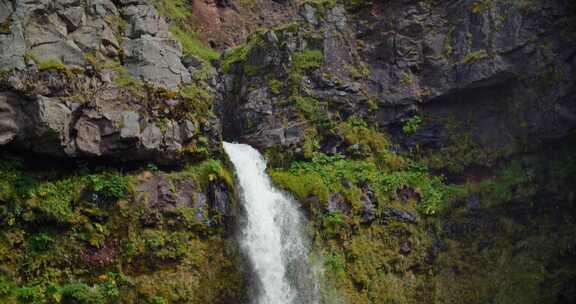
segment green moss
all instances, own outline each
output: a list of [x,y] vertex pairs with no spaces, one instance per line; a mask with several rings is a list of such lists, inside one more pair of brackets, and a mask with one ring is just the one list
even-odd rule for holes
[[10,34],[11,32],[12,17],[11,16],[7,16],[9,17],[6,17],[6,20],[0,23],[0,34]]
[[307,49],[302,52],[293,54],[293,60],[294,68],[301,71],[306,71],[318,69],[322,65],[324,60],[324,56],[321,50],[317,50]]
[[202,86],[202,83],[193,83],[182,88],[180,92],[181,96],[185,98],[192,108],[194,113],[199,113],[203,116],[209,115],[208,114],[211,109],[213,97],[211,93],[207,89]]
[[273,94],[279,94],[284,86],[284,83],[274,78],[270,78],[268,81],[268,86],[270,90]]
[[321,20],[325,18],[326,10],[332,8],[336,6],[337,2],[336,0],[305,0],[300,2],[300,5],[309,4],[315,7],[317,11],[316,12],[317,18]]
[[414,75],[409,71],[402,74],[401,83],[401,84],[405,86],[409,86],[413,84],[414,82]]
[[293,96],[290,100],[293,105],[301,112],[304,118],[314,123],[318,126],[325,126],[330,123],[326,112],[323,108],[321,104],[317,99],[310,97]]
[[412,135],[416,133],[422,125],[423,121],[422,117],[418,115],[416,115],[407,120],[404,124],[402,128],[402,132],[403,131],[405,135]]
[[[209,224],[197,220],[198,209],[185,207],[163,210],[135,198],[131,190],[133,181],[145,182],[149,173],[143,172],[134,177],[114,171],[98,171],[82,170],[76,175],[56,170],[38,171],[11,160],[1,160],[0,168],[0,302],[9,304],[24,303],[83,303],[100,304],[123,303],[152,303],[160,297],[171,303],[182,301],[188,303],[221,303],[233,300],[245,301],[245,283],[240,271],[242,262],[232,241],[224,239],[223,225],[208,207],[204,213]],[[222,182],[232,190],[232,178],[230,172],[217,159],[197,164],[191,164],[184,171],[164,174],[169,180],[192,185],[194,189],[208,197],[208,184]],[[158,221],[150,224],[150,216]]]
[[128,22],[121,17],[122,16],[113,15],[109,15],[105,17],[105,19],[106,23],[113,29],[115,38],[116,38],[119,43],[120,43],[124,40],[126,31],[128,27]]
[[[245,63],[250,53],[256,46],[264,41],[262,38],[262,33],[256,32],[250,36],[245,44],[240,45],[225,52],[225,57],[222,59],[221,66],[224,72],[229,72],[230,68],[232,64],[241,62]],[[251,67],[248,69],[254,72],[255,67]]]
[[365,1],[367,0],[345,0],[344,3],[345,7],[349,10],[355,11],[359,10],[363,8],[369,8],[372,6],[372,2],[371,0]]
[[481,14],[487,11],[492,8],[493,5],[492,0],[478,0],[470,5],[470,11],[475,14]]
[[444,54],[446,58],[450,58],[454,52],[453,43],[453,37],[455,29],[455,27],[453,26],[451,27],[450,27],[445,37],[444,42]]
[[[316,153],[311,162],[294,162],[290,169],[271,169],[271,177],[281,187],[297,194],[300,199],[310,196],[309,188],[301,188],[306,186],[297,185],[296,181],[307,174],[311,174],[315,177],[320,177],[323,187],[315,183],[312,189],[318,189],[319,193],[314,193],[325,205],[327,201],[327,196],[323,189],[330,189],[330,193],[346,192],[343,183],[351,183],[358,186],[366,185],[376,193],[383,207],[387,204],[392,204],[400,199],[397,193],[406,188],[414,189],[418,194],[420,199],[416,206],[420,211],[426,214],[435,214],[441,211],[450,199],[452,190],[443,183],[442,178],[430,175],[425,168],[415,165],[396,171],[382,172],[376,164],[370,161],[354,161],[345,159],[342,155],[328,156]],[[349,199],[357,196],[350,192]],[[288,176],[293,175],[293,180]],[[348,202],[354,205],[354,201]]]
[[142,82],[136,79],[130,74],[126,68],[120,65],[115,65],[114,69],[117,73],[116,77],[113,80],[116,85],[122,87],[128,87],[137,88],[143,86]]
[[479,61],[489,58],[489,56],[486,50],[480,50],[468,54],[460,63],[460,64],[464,64],[464,65],[473,63]]
[[203,189],[207,189],[208,184],[213,181],[222,180],[231,188],[233,187],[233,177],[230,171],[218,160],[211,159],[202,162],[198,164],[192,165],[187,166],[181,173],[176,174],[171,178],[176,179],[181,179],[190,178],[196,181],[200,184]]
[[31,60],[35,63],[39,71],[53,70],[67,74],[70,74],[71,72],[62,62],[61,60],[54,58],[52,58],[44,60],[39,59],[38,57],[31,53],[26,53],[26,57]]
[[170,26],[170,31],[178,41],[182,44],[183,50],[185,55],[195,55],[204,60],[210,62],[219,58],[219,53],[206,46],[197,38],[197,34],[193,32],[184,30],[182,28],[175,25]]
[[350,151],[351,153],[356,154],[357,157],[368,158],[372,157],[376,158],[383,153],[385,153],[390,144],[388,139],[384,134],[369,128],[365,121],[357,116],[351,116],[346,122],[340,123],[337,127],[337,129],[349,147],[356,147],[357,151]]
[[171,24],[170,31],[181,44],[185,55],[187,54],[194,55],[201,58],[209,63],[219,57],[218,53],[202,43],[198,38],[197,34],[191,26],[192,22],[190,19],[192,10],[190,2],[183,0],[168,0],[166,1],[154,0],[153,3],[161,15],[169,18]]
[[369,68],[368,67],[365,63],[361,63],[359,67],[357,66],[347,65],[346,68],[350,74],[350,76],[354,79],[361,79],[361,78],[369,76],[370,72]]
[[328,198],[329,190],[325,183],[322,180],[320,175],[316,173],[307,173],[299,176],[289,172],[277,170],[272,170],[270,173],[271,178],[275,183],[284,189],[288,190],[296,196],[300,201],[305,202],[309,197],[314,196],[318,197],[321,202],[326,202]]
[[168,17],[175,22],[181,22],[186,21],[187,18],[191,16],[191,8],[188,2],[184,0],[153,0],[152,2],[161,15]]
[[132,182],[131,178],[122,175],[115,172],[107,173],[99,175],[91,175],[87,176],[87,185],[90,190],[97,194],[101,196],[105,199],[111,201],[115,201],[125,197],[132,191]]

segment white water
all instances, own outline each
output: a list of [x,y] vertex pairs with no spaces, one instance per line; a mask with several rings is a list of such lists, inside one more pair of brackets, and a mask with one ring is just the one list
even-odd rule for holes
[[308,263],[308,246],[303,229],[303,218],[293,200],[275,188],[266,173],[266,162],[259,152],[248,145],[224,143],[224,148],[234,165],[240,188],[240,195],[246,214],[245,225],[242,230],[241,243],[242,248],[249,258],[257,278],[257,297],[254,302],[258,304],[311,304],[318,303],[318,286],[312,268]]

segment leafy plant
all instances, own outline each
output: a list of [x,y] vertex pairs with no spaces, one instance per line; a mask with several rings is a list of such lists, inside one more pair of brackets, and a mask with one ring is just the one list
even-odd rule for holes
[[423,120],[421,116],[416,115],[407,120],[402,129],[405,135],[412,135],[418,131],[421,126],[423,122]]
[[294,67],[299,70],[313,70],[319,68],[323,64],[324,60],[324,56],[322,51],[318,50],[307,49],[300,53],[296,53],[293,55]]
[[54,239],[48,234],[44,232],[42,232],[30,238],[28,242],[30,250],[34,252],[40,252],[48,250],[50,246],[54,241]]
[[62,295],[62,301],[65,303],[91,304],[102,304],[106,302],[96,288],[87,285],[83,283],[72,283],[63,286],[60,291]]
[[131,188],[131,182],[130,178],[117,173],[105,173],[100,175],[91,175],[87,177],[88,183],[88,187],[93,191],[100,195],[107,200],[115,201],[124,197],[128,194]]

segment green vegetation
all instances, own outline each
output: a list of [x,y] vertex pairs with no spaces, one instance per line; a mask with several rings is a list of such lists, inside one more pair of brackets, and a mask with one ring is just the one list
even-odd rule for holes
[[417,115],[416,115],[407,120],[402,128],[404,134],[408,135],[412,135],[418,131],[418,130],[421,126],[423,122],[422,117]]
[[[270,174],[275,183],[294,194],[304,205],[308,212],[317,255],[323,256],[324,276],[322,292],[325,299],[335,298],[351,303],[477,303],[515,303],[519,299],[526,303],[547,303],[564,292],[564,283],[576,278],[576,260],[569,248],[576,230],[572,224],[576,220],[572,214],[559,223],[555,215],[555,208],[573,208],[569,198],[574,191],[563,192],[551,202],[551,196],[542,197],[551,189],[561,189],[575,182],[576,162],[572,150],[567,149],[507,162],[481,180],[471,179],[465,184],[447,185],[443,180],[428,173],[426,168],[406,158],[403,165],[393,170],[365,159],[352,160],[341,155],[329,156],[318,154],[310,161],[295,161],[287,168],[270,168]],[[364,209],[365,189],[373,191],[374,212],[376,220],[366,222]],[[415,208],[422,214],[435,214],[418,219],[411,223],[389,214],[391,209],[416,214]],[[328,202],[334,193],[340,193],[344,199],[338,210],[328,209]],[[348,124],[360,129],[367,126],[353,118]]]
[[117,74],[113,81],[117,86],[122,87],[138,88],[143,86],[143,83],[139,80],[138,80],[131,75],[126,68],[118,63],[119,64],[113,64],[110,66]]
[[182,44],[183,50],[185,55],[195,55],[204,60],[208,62],[219,58],[219,54],[217,52],[206,46],[197,38],[197,34],[193,32],[187,31],[176,25],[172,25],[170,28],[170,31],[178,41]]
[[[329,156],[318,154],[309,162],[294,162],[289,169],[271,169],[270,174],[273,180],[281,187],[295,193],[298,199],[305,202],[312,196],[317,197],[322,205],[326,205],[328,201],[328,194],[342,192],[351,206],[361,206],[361,197],[357,195],[362,187],[367,187],[373,191],[381,204],[381,208],[388,206],[402,205],[401,199],[398,195],[402,189],[412,189],[420,199],[411,206],[418,209],[425,214],[435,214],[441,210],[450,197],[450,188],[444,185],[441,178],[430,175],[424,168],[414,165],[406,165],[401,170],[383,171],[388,167],[392,167],[396,164],[385,164],[379,166],[369,161],[360,160],[356,161],[347,159],[341,155]],[[385,212],[382,209],[376,212]]]
[[505,156],[504,151],[494,151],[485,149],[476,141],[468,124],[458,122],[453,118],[442,119],[441,123],[444,127],[447,134],[447,142],[441,147],[437,149],[429,151],[421,151],[419,157],[422,161],[433,169],[440,170],[446,170],[453,173],[462,173],[468,167],[489,167],[494,165],[497,158]]
[[468,54],[461,62],[461,64],[465,64],[463,65],[469,64],[486,59],[489,57],[489,56],[486,50],[480,50]]
[[[224,238],[224,220],[205,207],[206,222],[200,222],[198,210],[186,205],[166,210],[147,202],[147,193],[135,194],[133,184],[149,181],[151,172],[140,170],[127,175],[115,170],[78,170],[73,173],[49,169],[33,169],[14,159],[1,159],[0,165],[0,303],[19,303],[34,304],[67,303],[103,304],[120,303],[219,303],[245,299],[245,281],[241,273],[242,263],[232,241]],[[155,173],[165,178],[171,189],[189,184],[207,197],[211,183],[223,183],[232,190],[232,176],[219,160],[208,160],[201,163],[187,165],[182,171],[171,173]]]
[[294,64],[294,68],[302,71],[306,71],[318,69],[323,63],[324,59],[324,56],[321,50],[315,50],[307,49],[300,53],[295,53],[293,57]]
[[5,18],[7,19],[6,20],[0,23],[0,34],[7,34],[11,33],[12,16],[9,16]]
[[186,20],[187,18],[191,16],[191,8],[186,0],[152,0],[155,6],[161,15],[168,17],[172,20],[170,21],[182,22]]
[[61,60],[54,58],[52,58],[44,60],[39,59],[37,56],[29,52],[29,53],[26,54],[26,58],[34,62],[36,65],[39,71],[53,70],[64,73],[64,74],[69,75],[71,72],[62,62]]
[[161,15],[169,18],[171,24],[170,31],[174,36],[182,44],[183,50],[185,55],[194,55],[201,58],[209,63],[219,57],[218,53],[202,43],[198,38],[197,34],[192,27],[190,18],[192,9],[188,1],[180,0],[165,0],[167,1],[154,0],[153,3]]
[[470,11],[473,13],[477,14],[481,14],[489,10],[492,6],[493,5],[492,0],[478,0],[470,5]]
[[282,82],[274,78],[270,78],[268,81],[268,86],[273,94],[279,94],[284,85]]
[[[222,59],[221,66],[224,72],[228,72],[232,64],[240,62],[245,64],[247,60],[250,53],[255,47],[264,42],[262,38],[262,33],[256,32],[251,35],[248,39],[246,43],[226,51],[224,58]],[[252,67],[252,72],[256,68]]]
[[405,86],[409,86],[413,84],[414,82],[414,75],[412,74],[413,73],[409,71],[402,74],[401,83],[401,84]]

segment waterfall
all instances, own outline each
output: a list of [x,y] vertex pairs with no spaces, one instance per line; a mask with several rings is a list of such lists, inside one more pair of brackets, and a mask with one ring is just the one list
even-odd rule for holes
[[308,260],[309,246],[304,231],[304,219],[298,209],[295,201],[285,194],[275,188],[266,173],[266,162],[259,152],[250,146],[241,144],[224,143],[224,148],[235,168],[241,200],[245,211],[245,224],[242,228],[240,243],[242,248],[252,264],[258,286],[256,304],[314,304],[319,302],[319,292],[313,269]]

